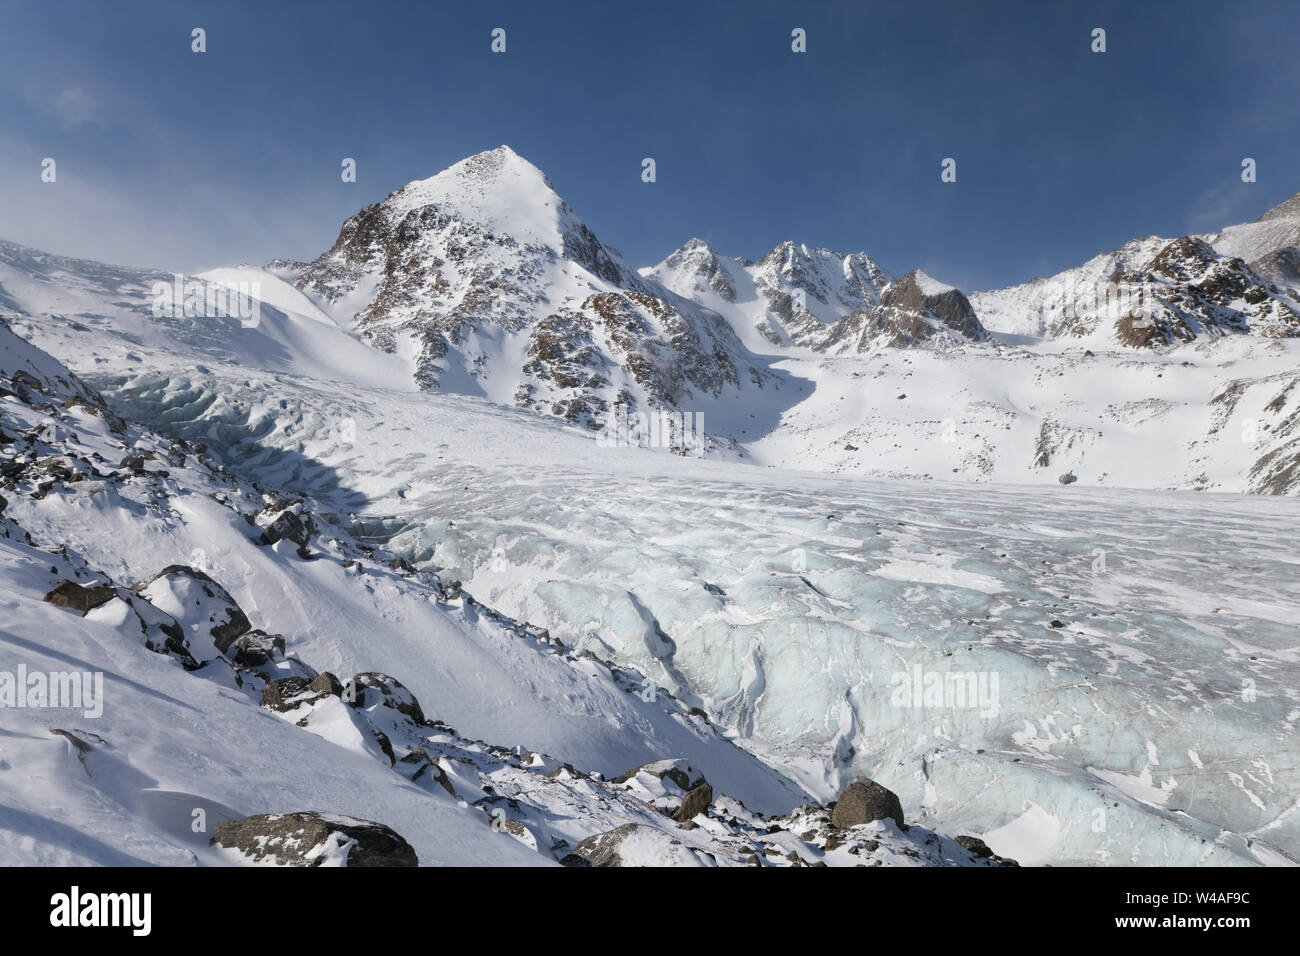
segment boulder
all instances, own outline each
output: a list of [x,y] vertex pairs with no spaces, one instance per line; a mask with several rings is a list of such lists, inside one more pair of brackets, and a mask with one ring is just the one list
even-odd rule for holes
[[959,835],[954,838],[956,843],[976,857],[983,858],[990,858],[994,856],[993,851],[979,838],[967,835]]
[[860,778],[847,786],[838,797],[831,817],[833,825],[842,829],[885,819],[892,819],[901,830],[905,826],[901,804],[897,795],[868,778]]
[[116,597],[115,588],[108,586],[98,586],[84,587],[71,580],[64,579],[59,582],[54,589],[45,595],[44,600],[56,606],[72,609],[84,616],[91,610],[104,604]]
[[339,693],[353,706],[362,709],[380,705],[393,709],[421,725],[426,723],[425,716],[416,697],[399,681],[385,674],[377,672],[364,672],[354,676]]
[[640,773],[647,773],[662,780],[670,780],[684,791],[690,791],[706,783],[703,774],[684,759],[670,759],[651,762],[634,768],[613,779],[613,783],[626,783]]
[[286,539],[298,545],[302,548],[308,545],[312,531],[310,524],[297,514],[292,511],[283,511],[270,524],[263,529],[261,536],[261,543],[269,546]]
[[150,452],[144,452],[134,452],[124,457],[118,465],[119,469],[129,471],[133,476],[140,477],[151,475],[159,477],[167,477],[166,471],[149,472],[145,463],[150,460],[156,460],[157,456]]
[[229,647],[229,656],[232,662],[240,666],[252,668],[264,666],[284,656],[285,650],[285,641],[282,636],[269,634],[260,630],[252,630],[236,639]]
[[712,787],[706,781],[688,791],[683,798],[681,805],[672,818],[680,822],[686,822],[692,820],[698,815],[706,812],[712,804],[714,796]]
[[344,689],[342,684],[333,673],[327,671],[319,674],[309,685],[311,690],[321,695],[342,696]]
[[135,586],[135,591],[174,618],[183,629],[192,652],[201,660],[226,653],[235,641],[252,630],[249,620],[232,596],[219,584],[203,571],[183,565],[170,565],[153,577]]
[[303,677],[293,676],[271,681],[263,689],[260,706],[269,710],[282,713],[293,709],[306,701],[322,695],[316,693],[310,681]]
[[419,865],[416,853],[406,840],[390,828],[381,824],[349,817],[308,811],[283,814],[256,815],[217,825],[210,843],[239,851],[258,862],[273,862],[277,865],[305,867],[328,865],[355,867],[395,866],[412,867]]

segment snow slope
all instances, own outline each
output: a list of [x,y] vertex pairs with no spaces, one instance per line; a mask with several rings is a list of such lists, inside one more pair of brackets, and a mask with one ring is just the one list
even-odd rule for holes
[[[72,373],[0,325],[0,449],[4,450],[4,497],[0,499],[0,649],[0,860],[6,864],[223,865],[253,862],[208,842],[214,826],[248,815],[309,810],[385,823],[399,831],[426,864],[552,865],[598,834],[636,826],[629,855],[649,840],[669,854],[639,859],[660,864],[680,856],[698,865],[853,865],[865,856],[900,865],[987,865],[991,862],[927,828],[871,827],[829,846],[826,813],[807,807],[781,817],[807,795],[791,781],[724,737],[710,720],[664,693],[645,693],[643,675],[565,646],[542,630],[506,618],[435,576],[378,561],[372,549],[316,526],[312,501],[288,501],[217,463],[200,445],[168,439],[114,417]],[[12,681],[20,667],[31,673],[99,675],[99,703],[14,701]],[[266,538],[290,513],[316,527],[301,549]],[[90,611],[50,603],[59,593],[96,597]]]

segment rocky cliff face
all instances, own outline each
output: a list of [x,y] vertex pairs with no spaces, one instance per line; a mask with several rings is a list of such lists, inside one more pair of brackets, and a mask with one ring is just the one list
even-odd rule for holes
[[1140,268],[1115,273],[1105,290],[1091,301],[1079,298],[1076,312],[1059,328],[1058,335],[1085,336],[1111,328],[1122,345],[1151,348],[1189,342],[1203,336],[1252,333],[1268,337],[1287,337],[1300,334],[1300,299],[1295,299],[1249,267],[1241,258],[1221,256],[1201,238],[1186,236],[1168,243]]
[[846,254],[789,242],[782,243],[757,262],[721,257],[703,241],[694,239],[644,274],[684,296],[723,313],[751,347],[765,350],[792,348],[835,354],[862,352],[874,347],[904,347],[984,340],[984,331],[967,298],[955,288],[939,283],[919,271],[896,281],[865,253]]
[[986,334],[969,301],[958,289],[938,283],[918,270],[885,287],[876,308],[855,312],[831,326],[821,344],[824,350],[835,352],[859,352],[882,346],[901,348],[926,344],[954,344],[985,341]]
[[1278,339],[1300,335],[1300,193],[1266,213],[1256,222],[1229,227],[1212,235],[1136,239],[1077,268],[1016,286],[971,295],[974,307],[988,327],[1017,334],[1085,339],[1098,344],[1153,349],[1238,333]]

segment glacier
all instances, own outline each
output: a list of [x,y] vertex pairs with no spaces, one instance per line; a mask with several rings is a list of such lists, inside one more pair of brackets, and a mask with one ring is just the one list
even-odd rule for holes
[[[299,488],[359,539],[462,586],[493,607],[640,672],[684,701],[715,714],[740,743],[825,800],[858,775],[869,775],[899,793],[911,817],[982,832],[995,852],[1036,862],[1176,864],[1253,861],[1297,855],[1297,592],[1293,541],[1300,505],[1295,499],[1058,486],[1053,488],[856,480],[601,445],[581,429],[462,398],[299,383],[249,372],[240,381],[153,372],[98,382],[130,414],[209,445],[266,483]],[[951,698],[897,701],[897,681],[917,669],[956,680],[996,678],[997,712]],[[348,449],[331,439],[345,417],[366,440]]]

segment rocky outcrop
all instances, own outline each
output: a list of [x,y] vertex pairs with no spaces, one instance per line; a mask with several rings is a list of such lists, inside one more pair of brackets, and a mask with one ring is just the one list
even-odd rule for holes
[[273,545],[283,540],[287,540],[297,545],[300,550],[307,548],[311,537],[316,531],[315,523],[309,514],[305,514],[300,503],[274,511],[274,515],[262,530],[260,540],[263,545]]
[[[1236,257],[1222,255],[1208,242],[1196,236],[1186,236],[1161,244],[1155,254],[1137,264],[1118,263],[1103,284],[1073,289],[1067,317],[1055,332],[1057,336],[1087,336],[1102,328],[1112,328],[1116,339],[1125,346],[1136,348],[1159,348],[1232,334],[1254,334],[1272,338],[1300,336],[1300,298]],[[1284,256],[1275,264],[1284,265]]]
[[282,814],[256,815],[216,825],[211,840],[212,844],[234,850],[259,863],[298,867],[333,866],[362,867],[413,867],[419,865],[416,853],[405,839],[385,825],[349,817],[308,811]]
[[86,587],[69,580],[61,580],[55,588],[45,595],[44,600],[58,607],[63,607],[76,611],[84,616],[92,610],[105,604],[116,597],[116,590],[110,586],[94,586]]
[[[694,290],[697,294],[707,288],[726,302],[735,302],[737,294],[736,286],[727,266],[708,244],[698,238],[692,238],[680,248],[668,256],[659,268],[671,271],[679,275],[689,275],[694,282]],[[689,291],[677,290],[690,297]]]
[[428,723],[418,700],[400,681],[385,674],[374,672],[364,672],[356,675],[338,690],[338,696],[345,698],[354,708],[365,709],[377,706],[388,708],[420,725]]
[[860,352],[879,347],[904,348],[931,345],[949,346],[966,342],[984,342],[987,334],[966,297],[958,289],[938,283],[918,270],[889,285],[882,293],[879,304],[871,310],[854,312],[829,327],[820,345],[824,350],[834,352]]

